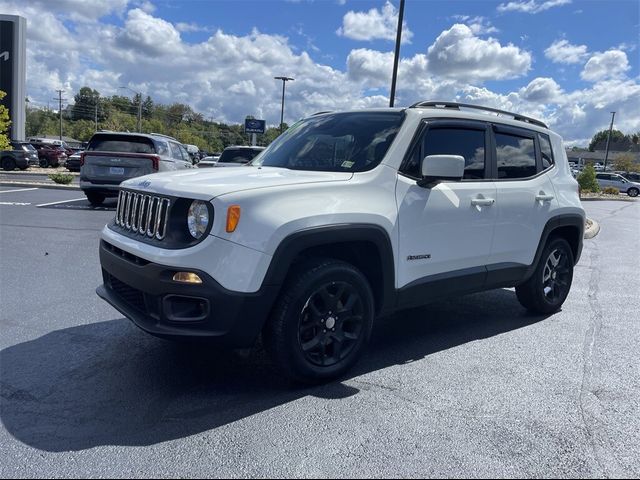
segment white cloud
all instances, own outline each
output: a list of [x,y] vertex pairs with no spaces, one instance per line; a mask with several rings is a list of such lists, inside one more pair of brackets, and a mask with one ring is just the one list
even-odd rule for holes
[[[367,12],[359,12],[351,11],[347,12],[343,18],[343,25],[335,32],[339,35],[356,40],[369,41],[377,39],[392,40],[396,39],[398,19],[398,11],[388,0],[380,10],[373,8]],[[402,43],[410,43],[413,34],[403,20],[403,24]]]
[[626,53],[620,50],[610,50],[603,53],[596,53],[587,61],[581,74],[582,79],[593,82],[610,78],[619,78],[623,76],[626,71],[630,69]]
[[520,89],[519,93],[522,98],[530,102],[538,102],[542,103],[557,102],[562,92],[561,88],[552,78],[542,77],[538,77],[531,81],[527,86]]
[[452,18],[455,20],[468,26],[475,35],[481,35],[494,33],[498,33],[499,31],[486,17],[480,16],[458,15],[454,15]]
[[520,0],[521,1],[512,1],[505,4],[501,4],[496,8],[500,12],[505,12],[514,11],[533,14],[536,14],[554,7],[570,4],[572,0],[549,0],[539,3],[535,0],[524,1]]
[[182,33],[197,32],[208,32],[209,28],[199,25],[194,22],[179,22],[175,24],[175,28]]
[[177,29],[170,23],[145,12],[141,9],[137,8],[129,11],[125,25],[125,29],[118,38],[119,45],[127,49],[139,49],[152,56],[169,53],[173,55],[178,55],[183,50],[180,35]]
[[481,81],[485,80],[513,78],[525,74],[531,68],[531,54],[511,44],[503,46],[496,40],[492,38],[485,40],[476,36],[468,26],[460,24],[455,24],[448,30],[442,32],[428,49],[427,57],[430,72],[442,76]]
[[574,64],[583,62],[588,55],[587,46],[585,45],[573,45],[564,39],[554,41],[545,51],[545,56],[555,63]]

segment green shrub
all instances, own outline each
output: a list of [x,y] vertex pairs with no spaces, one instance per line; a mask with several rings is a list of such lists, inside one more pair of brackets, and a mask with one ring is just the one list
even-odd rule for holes
[[597,182],[595,168],[591,165],[587,165],[584,169],[581,174],[576,178],[580,186],[581,192],[591,192],[596,193],[600,192],[600,188]]
[[615,195],[619,195],[619,189],[614,187],[612,187],[608,186],[610,187],[605,187],[602,191],[602,193],[606,194]]
[[53,173],[55,174],[50,174],[49,173],[48,178],[58,184],[62,184],[66,185],[71,183],[73,180],[73,175],[62,173]]

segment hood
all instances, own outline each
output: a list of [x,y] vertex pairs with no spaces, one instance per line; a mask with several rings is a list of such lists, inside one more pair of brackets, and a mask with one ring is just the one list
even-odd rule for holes
[[146,191],[163,195],[209,200],[220,195],[241,191],[263,188],[322,182],[346,181],[352,178],[353,174],[348,172],[325,172],[294,170],[273,167],[241,167],[233,168],[190,169],[173,172],[157,173],[131,179],[121,183],[123,187],[141,191]]

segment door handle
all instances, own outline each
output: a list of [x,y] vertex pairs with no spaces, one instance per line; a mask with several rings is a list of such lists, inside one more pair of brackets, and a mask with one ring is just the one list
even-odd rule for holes
[[471,200],[471,205],[474,206],[490,206],[494,204],[495,203],[495,199],[491,198],[475,198]]
[[545,192],[542,192],[535,196],[536,201],[549,202],[554,199],[554,196],[552,195],[547,195],[543,193]]

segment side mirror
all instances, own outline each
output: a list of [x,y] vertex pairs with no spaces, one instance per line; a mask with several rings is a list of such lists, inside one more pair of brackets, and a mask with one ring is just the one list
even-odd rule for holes
[[418,185],[422,187],[429,188],[435,185],[438,181],[442,180],[457,181],[461,180],[464,175],[465,161],[464,157],[457,155],[429,155],[424,158],[421,167],[422,179],[418,181]]

